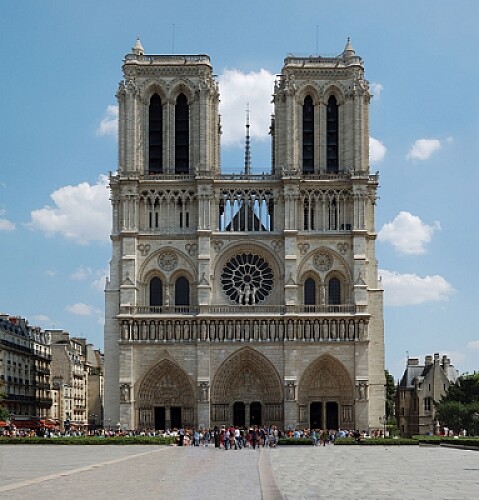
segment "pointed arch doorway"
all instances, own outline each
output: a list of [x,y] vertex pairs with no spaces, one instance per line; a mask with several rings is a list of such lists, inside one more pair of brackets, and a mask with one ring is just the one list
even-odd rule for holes
[[354,428],[354,394],[352,380],[345,367],[340,361],[328,354],[321,356],[311,363],[306,369],[299,384],[298,396],[300,407],[305,410],[299,412],[301,416],[300,426],[319,429],[325,429]]
[[139,384],[137,400],[138,422],[138,428],[154,428],[158,430],[177,429],[195,425],[195,395],[192,383],[188,376],[177,364],[165,358],[150,369],[143,378]]
[[273,364],[264,356],[253,348],[245,347],[240,349],[227,358],[219,367],[214,376],[211,392],[211,426],[234,425],[245,427],[256,425],[272,425],[283,426],[283,392],[281,380]]

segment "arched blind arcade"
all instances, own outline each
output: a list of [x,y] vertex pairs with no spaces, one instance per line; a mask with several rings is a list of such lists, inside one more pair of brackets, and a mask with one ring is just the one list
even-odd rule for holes
[[149,111],[149,173],[152,174],[163,173],[163,111],[161,99],[156,93],[150,98]]
[[175,109],[175,174],[189,174],[189,108],[185,94],[180,94],[177,99]]
[[304,99],[303,112],[303,174],[310,174],[314,173],[314,108],[312,99],[309,95]]
[[327,173],[337,173],[339,169],[339,112],[336,98],[332,95],[328,100],[327,109]]

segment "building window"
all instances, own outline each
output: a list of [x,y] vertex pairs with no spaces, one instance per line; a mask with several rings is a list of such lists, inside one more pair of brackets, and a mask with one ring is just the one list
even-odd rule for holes
[[316,303],[316,284],[313,278],[307,278],[304,284],[304,305],[315,305]]
[[307,96],[304,100],[303,109],[303,174],[310,174],[314,173],[314,105],[311,96]]
[[150,280],[150,306],[163,306],[163,292],[162,283],[161,278],[155,277]]
[[189,174],[189,108],[185,94],[180,94],[177,99],[175,109],[175,174]]
[[335,278],[331,278],[329,281],[328,288],[328,304],[333,305],[339,305],[341,302],[341,287],[339,279]]
[[426,412],[430,412],[431,410],[431,397],[430,399],[429,397],[424,399],[424,411]]
[[175,306],[190,306],[190,288],[189,281],[184,277],[179,277],[175,283]]
[[339,169],[339,117],[337,99],[333,95],[328,99],[327,110],[327,173],[337,173]]
[[149,113],[149,173],[152,174],[163,173],[163,111],[161,99],[156,93],[150,98]]
[[272,290],[273,286],[273,272],[269,264],[263,258],[258,255],[249,253],[243,253],[232,258],[224,267],[221,277],[221,281],[225,295],[232,301],[242,305],[254,305],[259,303],[266,299]]

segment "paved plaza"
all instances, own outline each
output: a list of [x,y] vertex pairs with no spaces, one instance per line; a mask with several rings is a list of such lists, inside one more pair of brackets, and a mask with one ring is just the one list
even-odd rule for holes
[[473,451],[427,447],[347,446],[305,447],[282,447],[274,449],[227,451],[201,447],[139,446],[38,446],[4,445],[0,447],[0,499],[109,499],[113,498],[146,499],[350,499],[479,499],[479,452]]

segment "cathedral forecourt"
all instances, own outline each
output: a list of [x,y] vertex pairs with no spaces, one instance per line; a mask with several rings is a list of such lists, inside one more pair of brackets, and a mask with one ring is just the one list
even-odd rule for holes
[[244,174],[221,174],[219,90],[208,55],[146,55],[139,39],[126,57],[117,96],[119,105],[119,170],[110,176],[112,212],[112,256],[106,290],[105,347],[105,420],[129,428],[169,429],[192,426],[253,425],[305,428],[377,429],[384,414],[384,352],[383,297],[375,253],[376,236],[374,218],[379,175],[369,173],[369,88],[362,61],[349,42],[338,57],[287,57],[273,90],[274,113],[271,124],[272,162],[270,174],[251,174],[247,152]]

